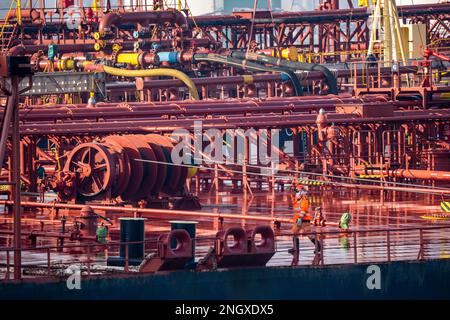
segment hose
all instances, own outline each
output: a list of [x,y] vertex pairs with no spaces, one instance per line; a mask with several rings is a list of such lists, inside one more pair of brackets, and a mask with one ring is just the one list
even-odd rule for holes
[[317,64],[304,63],[296,61],[292,61],[280,58],[276,58],[264,55],[252,53],[246,53],[239,51],[232,51],[230,55],[232,57],[240,59],[245,59],[253,61],[261,62],[267,64],[280,67],[284,67],[293,70],[316,71],[320,71],[324,76],[328,85],[329,89],[329,93],[334,94],[338,94],[337,82],[336,78],[330,70],[323,65]]
[[199,100],[199,97],[197,88],[193,81],[184,73],[178,70],[165,68],[154,69],[134,70],[126,70],[107,66],[103,66],[104,72],[108,74],[116,76],[135,77],[141,77],[164,76],[169,76],[174,77],[182,81],[188,88],[190,93],[193,100]]
[[244,59],[239,59],[227,56],[217,54],[209,53],[198,53],[193,56],[193,61],[203,61],[216,62],[234,66],[244,70],[256,71],[273,72],[278,72],[287,75],[293,84],[296,96],[303,96],[303,91],[300,82],[294,72],[290,70],[286,70],[282,68],[276,67],[268,67],[258,63],[250,62]]
[[184,73],[178,70],[166,68],[152,69],[130,70],[123,69],[111,67],[104,65],[94,65],[94,63],[90,61],[83,62],[83,67],[91,66],[93,65],[95,69],[89,68],[96,71],[102,71],[106,73],[114,76],[135,77],[143,77],[166,76],[175,77],[184,83],[189,90],[190,93],[193,100],[199,100],[199,97],[197,88],[193,81]]

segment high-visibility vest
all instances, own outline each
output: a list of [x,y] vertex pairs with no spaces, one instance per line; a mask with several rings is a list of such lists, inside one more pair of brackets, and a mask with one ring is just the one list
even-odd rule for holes
[[295,212],[300,212],[301,210],[301,198],[295,197],[293,203],[293,208]]
[[295,222],[300,218],[301,218],[306,221],[307,220],[308,221],[312,220],[312,218],[309,214],[309,202],[307,198],[308,197],[302,196],[300,197],[295,197],[293,205],[294,213],[294,222]]
[[307,198],[305,197],[304,196],[301,200],[300,205],[301,210],[307,212],[308,212],[309,208],[309,202]]
[[295,196],[293,204],[294,210],[299,210],[303,211],[308,212],[309,208],[309,201],[307,197],[303,196],[299,197]]

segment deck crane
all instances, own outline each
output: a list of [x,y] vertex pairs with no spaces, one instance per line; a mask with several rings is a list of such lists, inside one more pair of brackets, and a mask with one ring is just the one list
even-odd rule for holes
[[391,66],[393,62],[395,64],[401,61],[406,65],[406,50],[403,42],[401,38],[399,17],[396,4],[394,0],[378,0],[376,2],[372,16],[372,27],[367,57],[373,57],[375,45],[375,43],[380,43],[383,49],[383,53],[385,66]]

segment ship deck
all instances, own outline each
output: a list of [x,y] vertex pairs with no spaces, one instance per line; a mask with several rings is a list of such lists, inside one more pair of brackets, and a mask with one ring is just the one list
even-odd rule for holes
[[[336,226],[312,227],[307,231],[293,231],[293,224],[283,223],[275,229],[276,241],[276,252],[266,266],[310,265],[314,264],[327,265],[444,258],[450,258],[450,222],[445,220],[423,219],[424,215],[439,214],[441,197],[421,194],[405,194],[386,192],[383,200],[380,196],[380,192],[354,191],[310,190],[309,194],[310,208],[321,206],[327,221],[337,222],[343,212],[349,212],[352,216],[350,232],[341,232]],[[93,240],[73,241],[66,239],[63,246],[58,245],[58,239],[50,235],[61,232],[61,218],[63,214],[67,216],[66,228],[70,229],[72,219],[80,214],[75,211],[59,212],[58,216],[46,210],[34,208],[24,211],[22,225],[23,234],[28,234],[33,231],[37,234],[41,232],[50,236],[40,236],[33,247],[28,236],[23,236],[22,262],[25,278],[33,277],[55,275],[62,269],[76,263],[89,266],[93,273],[119,273],[124,269],[106,267],[106,258],[119,255],[119,217],[133,215],[116,213],[105,214],[114,222],[109,231],[110,238],[108,246],[101,246]],[[285,218],[292,218],[292,208],[289,191],[278,191],[273,193],[257,193],[245,197],[241,194],[221,193],[199,195],[202,211],[209,212],[241,214],[247,216],[259,216]],[[238,220],[224,219],[222,227],[217,219],[192,217],[191,221],[197,221],[196,249],[195,254],[197,262],[204,257],[214,244],[214,237],[220,228],[226,229],[233,226],[240,226],[247,230],[263,223],[250,220]],[[4,248],[0,253],[0,276],[5,279],[8,267],[13,266],[13,251],[4,249],[11,247],[13,227],[11,216],[0,207],[0,247]],[[162,214],[146,214],[145,233],[146,237],[145,250],[146,254],[156,249],[156,241],[159,235],[170,231],[170,220],[175,220],[174,216],[167,217]],[[317,238],[321,239],[323,260],[316,260],[315,247],[309,238]],[[289,251],[293,246],[293,235],[299,238],[299,254],[297,261]],[[45,201],[51,201],[53,197],[49,194]],[[129,272],[136,272],[136,268],[130,267]]]

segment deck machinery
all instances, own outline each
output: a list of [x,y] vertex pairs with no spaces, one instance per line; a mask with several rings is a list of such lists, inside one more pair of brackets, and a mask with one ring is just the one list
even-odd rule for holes
[[[121,210],[136,217],[161,211],[171,215],[224,218],[201,210],[201,194],[243,193],[243,198],[258,192],[273,192],[287,188],[296,182],[319,192],[333,189],[408,192],[430,193],[445,196],[450,193],[450,127],[448,55],[450,3],[395,7],[392,1],[380,1],[375,8],[375,18],[367,7],[342,7],[343,2],[326,0],[315,10],[306,12],[236,11],[229,15],[192,16],[186,3],[172,6],[158,0],[130,5],[119,1],[115,8],[107,1],[88,8],[78,1],[62,0],[53,8],[25,5],[15,1],[0,24],[2,110],[0,117],[2,123],[0,176],[1,192],[7,199],[1,200],[14,214],[14,242],[21,242],[20,207],[50,209],[90,210],[96,208],[107,214]],[[250,230],[235,227],[218,233],[214,248],[199,267],[209,268],[216,263],[227,266],[266,264],[273,255],[275,236],[271,228],[260,226]],[[157,259],[140,266],[143,272],[184,268],[191,259],[195,240],[190,233],[175,230],[157,239]],[[83,237],[71,237],[41,230],[39,235],[80,242]],[[246,247],[226,247],[227,235],[250,244]],[[19,246],[15,245],[15,277],[21,278]],[[169,250],[173,241],[186,244],[178,256]],[[387,26],[394,17],[397,32],[393,38],[387,35]],[[292,219],[267,217],[254,221],[281,223]],[[52,207],[42,201],[48,192],[57,195]],[[177,149],[183,137],[194,142],[183,149]],[[30,196],[31,200],[20,204],[21,192]],[[265,160],[277,158],[277,171]],[[256,234],[265,239],[262,245],[253,243]],[[220,139],[224,140],[214,152],[210,147]],[[391,46],[396,46],[401,55],[392,55]],[[219,156],[230,161],[218,162]],[[243,218],[230,214],[229,219]],[[190,161],[176,162],[179,157]],[[199,155],[204,161],[197,164]],[[370,23],[372,17],[380,21]],[[385,41],[376,40],[383,35]]]

